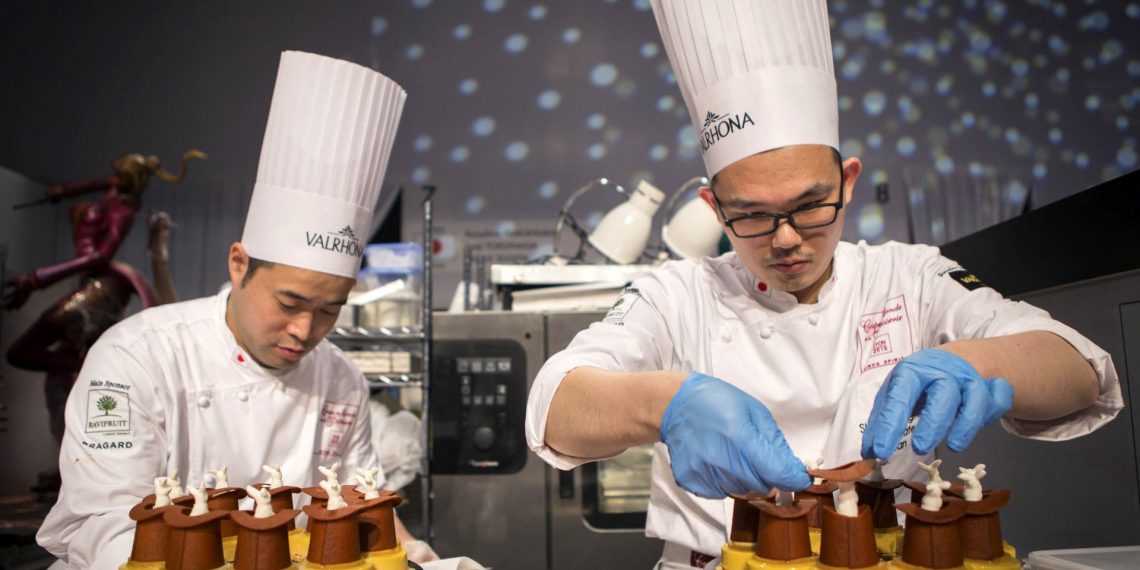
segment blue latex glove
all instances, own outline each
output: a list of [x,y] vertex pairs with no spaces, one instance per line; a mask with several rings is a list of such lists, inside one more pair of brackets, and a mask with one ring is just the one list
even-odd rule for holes
[[767,493],[772,486],[785,490],[801,490],[810,486],[812,482],[803,463],[794,455],[770,413],[759,401],[738,388],[721,380],[694,372],[685,381],[664,412],[660,431],[661,439],[669,449],[674,478],[680,487],[701,497],[719,499],[731,493],[743,494],[751,491]]
[[1002,378],[983,379],[975,368],[964,359],[948,351],[937,349],[923,349],[901,360],[893,369],[877,394],[862,440],[862,457],[885,459],[894,453],[903,436],[909,418],[924,399],[911,443],[915,454],[927,454],[945,439],[951,451],[962,451],[971,443],[981,428],[998,420],[1012,408],[1013,391],[1009,383]]

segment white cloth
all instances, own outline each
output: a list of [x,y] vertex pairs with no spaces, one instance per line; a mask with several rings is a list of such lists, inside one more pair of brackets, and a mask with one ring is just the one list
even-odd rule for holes
[[[799,305],[792,295],[761,286],[732,252],[715,259],[672,262],[634,282],[605,320],[578,334],[566,350],[549,358],[534,382],[528,402],[526,433],[529,447],[552,466],[565,470],[590,460],[561,455],[545,445],[544,437],[550,401],[566,373],[580,366],[626,371],[668,370],[706,373],[738,386],[768,406],[794,452],[804,458],[822,457],[827,465],[837,465],[860,457],[861,432],[879,388],[894,363],[917,350],[959,339],[991,337],[1032,330],[1052,331],[1073,345],[1095,369],[1100,381],[1100,395],[1092,407],[1052,422],[1001,421],[1013,434],[1044,440],[1063,440],[1087,434],[1114,418],[1123,405],[1118,379],[1109,355],[1069,327],[1050,318],[1047,313],[1025,303],[1006,300],[988,286],[970,290],[949,274],[958,264],[941,256],[936,248],[892,243],[880,246],[840,243],[836,250],[832,275],[820,292],[818,304]],[[665,444],[656,444],[646,534],[714,555],[726,541],[732,502],[699,498],[680,489],[673,480]],[[918,469],[908,441],[885,470],[888,477],[913,479]]]
[[420,566],[425,570],[483,570],[484,566],[469,558],[465,557],[457,557],[434,561],[430,562],[420,563]]
[[380,465],[387,478],[385,489],[394,491],[402,488],[414,480],[417,475],[424,472],[425,452],[425,435],[422,421],[409,411],[402,410],[390,415],[387,409],[382,403],[373,400],[369,403],[371,407],[373,444]]
[[109,560],[99,554],[110,541],[129,549],[135,523],[127,517],[130,509],[153,490],[153,479],[177,469],[184,485],[200,486],[206,470],[227,466],[231,484],[238,486],[269,480],[261,466],[280,464],[286,485],[312,486],[324,478],[316,467],[340,461],[342,481],[353,480],[356,467],[370,468],[377,465],[371,437],[367,387],[360,372],[339,349],[324,340],[289,371],[277,372],[263,369],[238,345],[224,321],[228,293],[144,310],[109,329],[91,348],[66,405],[66,429],[59,458],[63,484],[58,500],[37,535],[39,544],[75,568],[114,568],[127,560],[121,554]]

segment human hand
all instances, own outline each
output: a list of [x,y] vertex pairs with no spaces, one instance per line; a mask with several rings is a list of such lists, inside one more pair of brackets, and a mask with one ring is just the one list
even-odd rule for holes
[[0,306],[7,310],[16,310],[23,306],[36,288],[36,283],[33,275],[26,273],[18,275],[9,279],[4,280],[0,294]]
[[731,494],[754,492],[766,493],[774,487],[786,490],[801,490],[810,486],[812,482],[803,463],[794,455],[770,413],[759,401],[738,388],[719,379],[694,372],[685,380],[667,408],[661,422],[661,439],[669,449],[673,476],[680,487],[701,497],[719,499]]
[[1012,408],[1013,391],[1009,383],[1002,378],[984,379],[971,364],[954,353],[939,349],[924,349],[905,358],[893,368],[877,395],[862,439],[862,457],[885,459],[893,453],[903,436],[910,416],[917,410],[920,418],[912,436],[912,448],[920,456],[928,453],[944,440],[952,451],[962,451],[971,443],[981,428],[998,420]]

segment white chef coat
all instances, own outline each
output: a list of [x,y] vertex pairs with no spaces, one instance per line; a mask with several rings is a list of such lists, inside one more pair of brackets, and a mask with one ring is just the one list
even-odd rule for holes
[[262,368],[238,344],[224,321],[228,290],[216,296],[151,308],[122,321],[103,334],[89,352],[65,407],[66,429],[60,452],[62,487],[59,498],[36,537],[46,550],[77,568],[114,568],[127,560],[135,524],[127,515],[130,509],[153,490],[153,480],[177,468],[184,485],[202,486],[205,472],[226,466],[232,487],[268,481],[263,465],[280,465],[286,485],[312,486],[324,478],[316,467],[341,462],[342,481],[351,480],[356,468],[379,466],[371,442],[367,386],[358,368],[336,347],[324,339],[291,370],[277,371]]
[[[772,289],[750,274],[734,252],[710,260],[672,262],[633,282],[605,318],[577,335],[567,348],[547,361],[534,382],[528,402],[526,432],[529,448],[554,467],[566,470],[591,460],[565,456],[546,446],[544,438],[550,401],[567,371],[583,366],[622,371],[696,371],[723,379],[754,396],[770,410],[795,454],[804,459],[822,457],[830,467],[860,458],[861,437],[876,394],[893,365],[910,353],[959,339],[982,338],[1033,330],[1053,331],[1074,346],[1095,369],[1100,381],[1100,396],[1090,408],[1052,422],[1032,422],[1002,418],[1003,427],[1014,434],[1044,440],[1064,440],[1089,433],[1112,419],[1123,406],[1118,379],[1109,355],[1076,332],[1028,304],[1004,299],[995,290],[970,281],[971,276],[933,247],[890,243],[880,246],[838,243],[832,272],[814,304],[798,304],[793,295]],[[688,493],[674,483],[665,444],[656,443],[646,533],[699,552],[717,554],[726,540],[731,518],[731,500],[707,500]],[[909,431],[885,473],[890,478],[915,479],[917,457],[909,449]]]

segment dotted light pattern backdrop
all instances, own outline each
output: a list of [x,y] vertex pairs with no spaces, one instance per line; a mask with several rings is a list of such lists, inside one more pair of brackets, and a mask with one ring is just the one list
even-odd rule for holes
[[[669,192],[703,171],[691,126],[646,0],[595,0],[579,3],[544,3],[492,0],[461,2],[413,0],[379,7],[370,21],[360,23],[369,35],[369,63],[404,84],[410,95],[388,179],[438,185],[440,220],[484,220],[489,227],[512,228],[515,221],[552,219],[568,194],[592,178],[605,176],[628,187],[645,178]],[[838,0],[829,2],[835,63],[840,96],[841,150],[845,156],[861,156],[865,168],[845,230],[846,239],[906,239],[904,169],[918,169],[941,175],[1011,173],[1015,193],[1032,191],[1035,206],[1050,202],[1137,168],[1137,107],[1140,103],[1140,2],[981,1],[907,2]],[[582,220],[593,224],[615,199],[606,196],[584,200]],[[890,184],[890,201],[875,201],[873,185]]]

